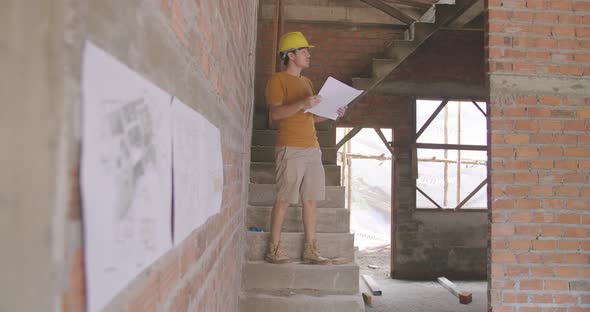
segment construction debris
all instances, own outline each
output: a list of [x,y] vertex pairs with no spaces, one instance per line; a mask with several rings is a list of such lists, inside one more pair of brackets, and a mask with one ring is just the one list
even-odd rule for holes
[[381,296],[382,294],[382,292],[379,286],[375,281],[370,275],[363,274],[362,276],[371,292],[373,296]]
[[359,280],[359,287],[361,294],[363,298],[364,303],[368,305],[372,305],[372,300],[373,296],[367,285],[364,280]]
[[464,291],[462,291],[453,283],[447,279],[443,277],[438,277],[438,281],[442,286],[448,290],[455,296],[459,298],[459,302],[462,304],[468,304],[472,302],[472,293]]

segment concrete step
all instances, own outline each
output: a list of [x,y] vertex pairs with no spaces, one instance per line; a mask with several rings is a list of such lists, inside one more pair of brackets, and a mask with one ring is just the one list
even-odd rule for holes
[[248,291],[254,290],[258,291],[271,290],[269,291],[284,290],[314,290],[321,294],[357,294],[359,290],[359,267],[355,263],[339,265],[308,265],[297,263],[280,264],[280,265],[267,263],[262,261],[252,261],[246,263],[243,268],[242,279],[243,290]]
[[413,41],[405,40],[395,40],[390,43],[386,49],[385,53],[387,58],[395,59],[399,61],[402,61],[416,49],[417,43]]
[[[253,129],[260,130],[277,129],[278,122],[273,122],[272,126],[269,126],[268,113],[255,113],[253,118]],[[320,131],[323,130],[329,130],[335,127],[335,122],[330,120],[325,121],[321,122],[315,124],[316,130]]]
[[[350,210],[343,208],[323,208],[317,210],[318,216],[316,230],[319,233],[349,233],[350,229]],[[266,232],[270,232],[270,219],[272,207],[250,206],[247,210],[246,225],[248,229],[252,226],[257,226]],[[290,207],[287,211],[282,228],[283,232],[303,232],[302,213],[302,208],[298,207]]]
[[[272,162],[252,162],[250,168],[250,182],[253,183],[270,184],[275,183],[275,164]],[[340,186],[341,171],[340,166],[334,165],[324,165],[325,177],[325,184],[331,186]]]
[[[275,146],[277,130],[253,130],[252,143],[253,146]],[[335,140],[335,131],[330,130],[316,131],[318,141],[321,147],[334,147],[336,143]]]
[[291,294],[286,292],[278,295],[255,293],[241,293],[239,299],[239,310],[242,312],[339,312],[365,312],[365,307],[360,293],[352,295],[323,295],[323,296],[299,294]]
[[396,59],[373,59],[372,64],[372,70],[373,75],[372,78],[377,79],[381,78],[385,76],[391,72],[399,63]]
[[[250,183],[249,188],[249,204],[255,206],[272,206],[274,203],[276,195],[275,184],[260,184]],[[324,207],[329,208],[338,208],[345,207],[345,188],[342,186],[326,186],[326,195],[325,200],[317,202],[320,209]],[[301,203],[292,206],[301,206]]]
[[[251,162],[274,162],[274,158],[275,146],[252,146],[251,151]],[[335,165],[337,161],[337,152],[336,148],[324,147],[321,148],[322,154],[322,163],[330,165]]]
[[352,87],[359,90],[366,90],[374,83],[379,79],[376,78],[352,78]]
[[410,31],[412,35],[412,39],[411,40],[419,42],[423,42],[425,40],[436,30],[438,26],[432,23],[418,22],[414,22],[410,27]]
[[[354,235],[350,233],[317,233],[318,248],[322,256],[328,258],[343,258],[352,263],[354,259]],[[266,232],[257,232],[247,231],[247,244],[248,248],[247,255],[247,259],[251,261],[263,261],[267,250],[270,233]],[[301,261],[301,256],[303,251],[304,237],[304,233],[284,233],[281,234],[281,245],[286,254],[292,261],[297,262]]]

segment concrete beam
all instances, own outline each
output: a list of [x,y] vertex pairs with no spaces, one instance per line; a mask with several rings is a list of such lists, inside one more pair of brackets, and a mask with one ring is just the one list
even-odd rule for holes
[[395,7],[390,5],[382,0],[360,0],[376,8],[401,21],[406,24],[410,24],[417,20],[403,12],[399,9]]
[[590,92],[590,79],[578,77],[576,78],[560,78],[536,76],[517,76],[513,74],[489,74],[490,88],[491,94],[526,94],[549,95],[559,94],[562,95],[586,97]]
[[461,14],[448,24],[449,27],[454,28],[460,28],[467,24],[482,13],[483,13],[484,9],[484,0],[477,0],[470,6]]
[[[316,5],[291,5],[287,4],[285,7],[285,14],[284,21],[327,22],[337,22],[342,23],[365,24],[390,25],[407,25],[383,12],[371,7],[355,7]],[[260,5],[259,20],[272,20],[275,12],[274,4]]]
[[436,98],[463,99],[467,98],[476,99],[486,99],[489,93],[488,90],[484,84],[472,84],[453,82],[415,82],[393,81],[386,81],[377,87],[375,92],[379,94],[396,95],[404,95],[428,98]]

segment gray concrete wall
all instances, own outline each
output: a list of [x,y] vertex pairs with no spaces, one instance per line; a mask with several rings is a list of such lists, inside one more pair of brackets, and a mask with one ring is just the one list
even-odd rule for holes
[[[0,244],[2,266],[0,270],[0,311],[78,311],[84,308],[84,280],[81,254],[83,249],[78,181],[80,130],[80,79],[84,41],[90,40],[158,86],[178,97],[221,129],[226,180],[222,213],[211,219],[205,227],[218,229],[212,235],[201,229],[189,243],[174,249],[139,276],[111,303],[110,310],[145,311],[145,297],[153,307],[165,310],[171,309],[172,301],[186,299],[186,306],[217,306],[229,311],[236,311],[245,235],[242,227],[246,208],[253,95],[257,1],[242,1],[230,10],[227,3],[182,1],[95,1],[53,0],[41,2],[8,0],[3,2],[0,11],[0,69],[0,93],[2,106],[0,139],[4,147],[0,155]],[[153,278],[163,270],[180,271],[181,256],[195,253],[195,243],[204,239],[208,248],[198,251],[199,257],[190,262],[192,274],[200,274],[204,288],[224,274],[228,281],[214,293],[199,291],[190,294],[186,280],[195,278],[180,272],[168,286]],[[160,300],[160,292],[167,290],[168,297]]]
[[409,137],[412,128],[408,117],[406,125],[402,121],[397,125],[399,130],[394,132],[396,141],[394,166],[395,166],[394,186],[395,192],[394,200],[395,218],[395,242],[394,265],[392,276],[396,278],[413,279],[434,279],[441,276],[453,279],[486,279],[487,273],[489,236],[488,231],[490,210],[475,210],[451,211],[428,209],[416,209],[416,191],[414,187],[416,180],[412,178],[411,153]]
[[0,10],[0,84],[0,141],[3,147],[0,153],[0,271],[0,311],[56,311],[60,305],[60,289],[65,280],[66,238],[71,226],[67,220],[71,185],[69,177],[74,162],[76,147],[71,103],[66,100],[70,95],[63,75],[72,69],[66,61],[65,21],[65,0],[36,1],[9,0],[2,2]]

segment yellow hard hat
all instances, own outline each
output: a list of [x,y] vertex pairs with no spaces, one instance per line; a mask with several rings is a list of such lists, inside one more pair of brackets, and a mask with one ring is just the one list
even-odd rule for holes
[[279,52],[283,52],[296,49],[303,48],[313,48],[314,46],[309,44],[304,35],[300,32],[289,32],[281,36],[279,46]]

